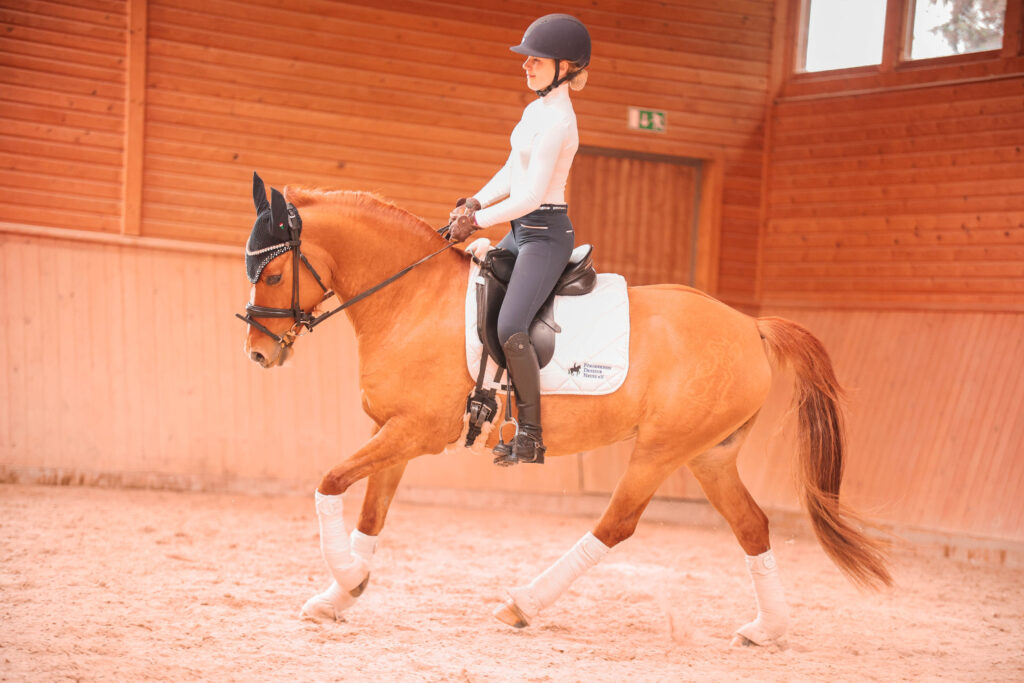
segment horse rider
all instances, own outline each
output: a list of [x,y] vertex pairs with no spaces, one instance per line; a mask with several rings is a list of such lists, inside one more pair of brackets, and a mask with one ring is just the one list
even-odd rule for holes
[[526,30],[519,45],[509,49],[527,57],[523,63],[527,86],[539,96],[525,108],[510,137],[511,152],[504,166],[472,197],[459,199],[451,214],[451,240],[463,241],[475,230],[510,220],[511,228],[497,246],[518,256],[497,321],[497,328],[506,360],[506,366],[515,388],[519,424],[509,452],[495,449],[495,464],[543,462],[539,363],[528,333],[530,323],[552,290],[574,249],[574,233],[565,202],[565,184],[579,143],[576,118],[568,91],[582,89],[586,82],[592,47],[588,30],[577,18],[564,14],[549,14],[534,21]]

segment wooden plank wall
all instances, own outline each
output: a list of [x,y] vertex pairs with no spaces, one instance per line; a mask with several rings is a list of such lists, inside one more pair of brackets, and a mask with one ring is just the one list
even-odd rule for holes
[[294,367],[270,373],[257,367],[241,351],[246,327],[232,315],[248,300],[249,283],[238,275],[241,259],[233,248],[130,241],[107,243],[68,239],[67,233],[41,230],[41,234],[0,232],[0,354],[5,370],[0,391],[0,464],[15,471],[48,470],[88,481],[110,479],[130,485],[230,485],[241,481],[272,480],[314,487],[323,471],[364,442],[370,433],[370,421],[362,415],[356,385],[355,341],[349,325],[327,325],[296,359]]
[[96,0],[58,3],[39,0],[0,3],[0,110],[0,204],[3,208],[3,221],[109,232],[120,231],[124,150],[126,17],[124,0]]
[[774,135],[771,142],[767,223],[763,237],[762,304],[771,305],[808,301],[841,306],[903,306],[1024,311],[1024,72],[1012,76],[945,86],[886,89],[866,94],[784,98],[772,110]]
[[[721,206],[708,211],[721,238],[723,288],[748,301],[751,296],[766,77],[770,55],[772,3],[766,0],[725,0],[710,9],[698,0],[665,5],[606,2],[465,2],[304,0],[284,6],[271,0],[28,0],[1,8],[0,129],[5,240],[14,246],[0,273],[5,291],[4,380],[14,393],[5,394],[5,464],[176,472],[291,478],[293,469],[251,465],[251,446],[269,438],[272,421],[257,410],[250,424],[246,409],[210,422],[201,406],[238,401],[249,408],[254,384],[266,377],[268,392],[291,380],[255,373],[226,398],[199,379],[239,360],[210,353],[239,344],[230,314],[246,299],[239,261],[199,252],[198,265],[153,239],[191,240],[240,246],[251,224],[250,173],[258,168],[271,184],[302,183],[377,191],[439,224],[453,199],[479,187],[504,162],[510,130],[533,94],[525,90],[518,56],[507,51],[533,17],[558,10],[577,14],[591,27],[596,48],[589,86],[575,97],[584,145],[702,160],[716,166]],[[176,365],[178,318],[194,336],[203,322],[216,320],[200,371],[183,373]],[[629,104],[666,111],[669,129],[659,134],[626,130]],[[142,235],[141,239],[96,244],[72,235],[66,245],[52,228]],[[236,293],[214,304],[184,279],[197,278]],[[150,297],[170,297],[183,285],[186,299],[149,311]],[[238,441],[223,430],[259,424],[256,439]],[[575,463],[561,476],[546,479],[577,485],[582,478]],[[329,429],[316,445],[356,443]],[[45,390],[34,392],[26,373],[48,377]],[[106,402],[89,398],[110,393],[112,419],[101,420]],[[64,448],[57,443],[69,432],[88,435]],[[538,475],[521,486],[549,490]],[[69,344],[72,329],[88,338]],[[342,422],[359,419],[343,410]],[[238,285],[228,282],[229,263]]]
[[[959,533],[1022,539],[1024,532],[1019,501],[1024,493],[1024,394],[1024,151],[1024,58],[1021,54],[1021,2],[1007,2],[1007,37],[1001,51],[948,60],[793,77],[782,85],[770,113],[766,158],[765,222],[761,239],[760,298],[762,314],[780,314],[803,322],[824,339],[849,390],[851,451],[846,493],[877,517]],[[767,449],[777,466],[749,472],[750,483],[768,505],[791,504],[792,489],[784,437]]]
[[[1009,312],[835,310],[777,306],[769,312],[801,322],[822,340],[829,351],[846,394],[845,407],[849,445],[843,497],[874,519],[887,520],[899,526],[945,531],[957,535],[1024,540],[1024,426],[1024,314]],[[792,446],[796,420],[784,417],[789,380],[784,378],[777,385],[740,459],[741,473],[759,503],[770,508],[795,509]],[[775,432],[780,419],[785,428]]]
[[[247,298],[247,283],[237,278],[238,258],[233,249],[150,242],[123,244],[67,240],[67,233],[0,232],[0,359],[6,371],[0,375],[0,473],[50,472],[49,480],[105,481],[130,485],[235,486],[271,481],[293,488],[312,487],[326,469],[363,443],[372,431],[356,392],[355,342],[348,324],[327,325],[301,341],[290,367],[269,371],[258,368],[242,354],[243,325],[231,316]],[[843,497],[875,518],[897,525],[1024,542],[1024,510],[1017,504],[1024,489],[1024,422],[1018,418],[1024,408],[1024,316],[1008,313],[838,311],[784,308],[772,311],[803,323],[826,343],[846,390],[850,446]],[[488,458],[462,451],[413,461],[403,485],[569,494],[609,492],[625,462],[630,443],[601,453],[554,459],[542,468],[495,468]],[[793,484],[793,418],[787,415],[789,377],[781,375],[739,462],[743,476],[755,498],[768,509],[798,510]],[[659,496],[699,498],[699,487],[682,471],[663,485]]]
[[[377,191],[434,223],[442,222],[453,199],[476,190],[505,160],[508,136],[523,107],[535,96],[524,88],[519,56],[508,51],[533,17],[558,10],[576,14],[591,27],[595,45],[590,84],[574,97],[584,145],[714,160],[723,166],[721,229],[721,289],[726,295],[750,300],[756,259],[755,242],[772,15],[770,0],[724,0],[711,9],[698,0],[669,4],[572,1],[461,2],[441,3],[423,0],[338,2],[313,0],[283,4],[271,0],[105,0],[99,3],[25,1],[1,17],[13,29],[0,38],[5,56],[2,76],[17,86],[0,116],[5,129],[5,152],[18,169],[0,178],[0,189],[25,189],[12,222],[116,231],[122,134],[126,5],[142,7],[148,16],[141,227],[143,235],[239,244],[251,222],[247,184],[255,168],[273,185],[292,183]],[[627,130],[627,106],[658,108],[669,115],[666,134]],[[81,159],[80,165],[60,169],[52,160],[68,153]],[[88,222],[74,217],[88,210]]]
[[642,157],[605,154],[598,150],[586,149],[577,154],[572,175],[572,194],[582,198],[578,204],[570,198],[577,244],[594,244],[595,267],[600,271],[621,274],[631,286],[669,282],[693,285],[697,225],[695,204],[700,190],[700,166],[661,157]]
[[[593,28],[595,55],[590,84],[575,97],[583,145],[701,159],[720,174],[718,295],[730,302],[754,307],[759,286],[767,313],[781,313],[809,325],[832,348],[841,378],[853,387],[848,495],[883,520],[1021,541],[1024,527],[1014,505],[1021,495],[1021,379],[1022,85],[1018,70],[986,75],[976,63],[963,71],[973,81],[910,88],[842,95],[834,81],[817,90],[786,89],[769,114],[766,99],[779,74],[769,77],[775,4],[767,0],[680,0],[674,3],[560,2],[297,1],[284,6],[272,0],[26,0],[0,6],[0,181],[4,226],[0,226],[0,396],[0,465],[12,468],[107,472],[116,477],[200,476],[204,481],[262,479],[308,482],[364,439],[370,426],[359,411],[351,333],[343,322],[306,339],[292,369],[263,373],[240,354],[242,329],[230,315],[248,298],[237,251],[252,222],[249,175],[258,168],[271,184],[304,183],[379,191],[434,223],[441,223],[452,199],[475,189],[503,162],[510,128],[532,95],[523,87],[518,58],[507,52],[531,17],[553,11],[573,12]],[[598,461],[568,458],[539,472],[499,475],[487,465],[456,455],[446,469],[414,463],[409,483],[451,483],[456,472],[467,486],[568,492],[608,489],[628,445]],[[768,439],[774,421],[767,418],[740,461],[753,492],[766,506],[794,509],[786,436]],[[147,43],[143,116],[125,117],[127,25],[143,8]],[[123,233],[127,190],[138,186],[142,236],[94,242],[62,230]],[[668,112],[666,134],[631,132],[624,127],[629,104]],[[145,120],[140,156],[126,165],[126,123]],[[696,495],[682,476],[666,484],[664,495]],[[300,425],[297,445],[277,428],[282,420]],[[781,393],[764,413],[782,416]],[[142,182],[123,175],[138,164]]]

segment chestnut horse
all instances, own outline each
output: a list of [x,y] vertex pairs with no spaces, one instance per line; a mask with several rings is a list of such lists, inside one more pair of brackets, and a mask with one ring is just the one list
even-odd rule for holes
[[[784,634],[788,613],[774,562],[770,557],[768,521],[741,481],[735,464],[739,450],[768,394],[773,368],[787,363],[794,371],[800,430],[798,484],[815,533],[824,550],[853,581],[869,587],[890,583],[882,543],[859,530],[856,516],[839,503],[844,451],[838,384],[824,346],[803,327],[782,318],[751,318],[691,287],[664,285],[630,287],[629,373],[619,390],[603,396],[546,396],[542,401],[544,432],[549,456],[572,454],[635,437],[635,447],[601,518],[577,546],[527,586],[515,588],[494,615],[513,626],[524,626],[610,548],[630,537],[659,484],[683,465],[697,478],[711,504],[726,519],[748,559],[758,607],[757,619],[738,629],[739,642],[765,644]],[[466,367],[464,300],[472,259],[460,249],[450,248],[345,310],[357,336],[362,407],[377,425],[373,438],[324,474],[317,491],[322,550],[334,582],[328,590],[308,600],[302,614],[312,618],[339,618],[366,586],[375,541],[409,459],[454,447],[464,430],[464,407],[474,383]],[[265,368],[279,366],[293,350],[292,319],[260,316],[259,312],[290,307],[294,290],[304,314],[321,305],[322,285],[347,301],[446,245],[446,241],[419,218],[368,193],[287,188],[285,196],[302,214],[301,249],[309,268],[289,250],[271,259],[253,287],[245,353]],[[349,536],[341,516],[341,494],[359,480],[369,478],[356,530]],[[491,429],[486,447],[494,446],[499,430]]]

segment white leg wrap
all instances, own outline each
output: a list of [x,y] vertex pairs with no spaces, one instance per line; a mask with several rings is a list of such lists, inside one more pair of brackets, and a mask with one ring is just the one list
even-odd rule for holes
[[563,556],[528,585],[511,589],[510,594],[516,605],[528,623],[542,610],[554,602],[568,587],[576,579],[603,559],[610,548],[595,537],[592,533],[588,532]]
[[351,533],[350,538],[350,543],[351,551],[354,555],[363,559],[369,563],[374,555],[377,541],[377,536],[371,536],[364,534],[355,528]]
[[376,538],[354,530],[350,536],[346,533],[344,520],[342,499],[341,495],[327,496],[316,491],[316,505],[320,527],[321,551],[333,580],[331,586],[323,592],[309,599],[303,607],[301,615],[316,618],[340,619],[342,611],[353,605],[361,593],[369,574],[370,565],[376,544]]
[[747,567],[752,580],[758,611],[757,619],[737,629],[738,634],[759,645],[766,645],[776,640],[785,634],[788,624],[788,607],[778,573],[777,565],[771,549],[757,556],[746,556]]

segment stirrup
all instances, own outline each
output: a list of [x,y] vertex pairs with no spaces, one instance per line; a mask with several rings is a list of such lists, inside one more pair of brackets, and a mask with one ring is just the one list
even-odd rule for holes
[[511,444],[498,443],[492,451],[495,455],[492,462],[497,466],[506,467],[512,466],[517,464],[518,460],[513,453]]
[[[510,419],[499,426],[499,441],[492,451],[495,456],[492,462],[496,465],[503,467],[509,467],[517,464],[518,460],[513,452],[513,445],[515,440],[515,436],[518,435],[518,424],[514,419]],[[510,442],[506,443],[504,440],[502,430],[507,424],[511,424],[516,430],[515,434]]]

